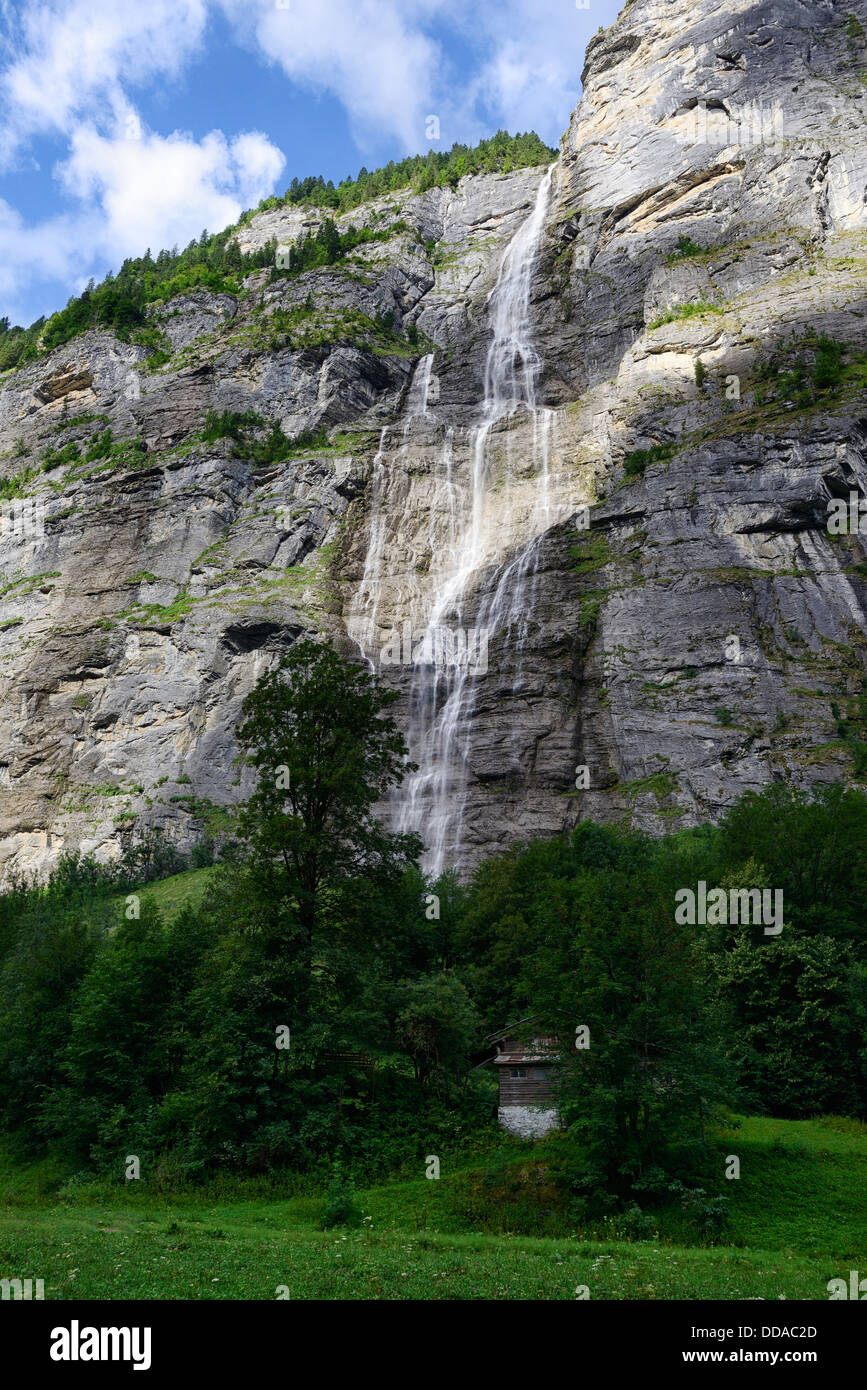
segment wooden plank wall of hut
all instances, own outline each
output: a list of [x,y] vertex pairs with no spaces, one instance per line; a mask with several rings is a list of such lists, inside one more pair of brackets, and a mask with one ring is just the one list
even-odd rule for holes
[[508,1068],[501,1068],[499,1094],[501,1105],[515,1104],[522,1105],[551,1101],[553,1102],[552,1076],[549,1072],[544,1079],[535,1079],[532,1074],[522,1078],[514,1078],[510,1076]]

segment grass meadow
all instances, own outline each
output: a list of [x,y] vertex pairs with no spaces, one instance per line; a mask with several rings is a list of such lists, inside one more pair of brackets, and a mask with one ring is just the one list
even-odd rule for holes
[[849,1120],[786,1121],[747,1117],[718,1137],[720,1155],[735,1151],[741,1159],[741,1178],[730,1182],[730,1220],[712,1245],[689,1233],[677,1212],[663,1210],[649,1239],[607,1238],[604,1229],[575,1230],[550,1199],[545,1179],[546,1145],[501,1144],[495,1136],[490,1153],[443,1157],[439,1180],[419,1176],[397,1179],[355,1193],[361,1224],[322,1230],[325,1190],[314,1178],[245,1179],[183,1192],[154,1192],[144,1179],[121,1187],[76,1179],[45,1162],[27,1166],[4,1153],[0,1162],[0,1275],[44,1279],[46,1299],[463,1299],[573,1300],[583,1285],[593,1300],[828,1299],[827,1281],[867,1267],[867,1127]]

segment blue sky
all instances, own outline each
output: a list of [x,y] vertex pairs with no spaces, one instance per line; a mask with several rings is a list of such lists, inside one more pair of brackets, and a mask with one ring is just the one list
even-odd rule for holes
[[428,148],[426,118],[438,115],[441,133],[433,148],[448,148],[455,141],[474,142],[500,128],[536,131],[556,145],[579,94],[584,52],[590,34],[614,20],[621,0],[591,0],[585,9],[568,0],[284,0],[0,0],[0,315],[25,324],[60,307],[89,280],[119,266],[125,256],[186,243],[204,228],[216,232],[265,195],[283,190],[295,175],[320,174],[334,180]]

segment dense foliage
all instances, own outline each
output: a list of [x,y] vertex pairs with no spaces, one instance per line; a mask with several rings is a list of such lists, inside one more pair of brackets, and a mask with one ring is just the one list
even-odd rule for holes
[[[728,1104],[787,1118],[835,1112],[867,1118],[867,937],[864,908],[867,799],[861,792],[826,786],[812,798],[780,786],[742,798],[721,824],[663,838],[583,822],[573,834],[524,845],[483,863],[465,886],[449,875],[428,884],[417,868],[418,841],[388,832],[375,810],[406,770],[405,749],[389,712],[392,692],[326,647],[303,641],[248,697],[238,733],[257,787],[234,822],[244,844],[225,842],[203,903],[164,921],[143,885],[181,868],[177,852],[156,835],[143,838],[112,868],[67,855],[42,887],[14,882],[0,899],[0,1119],[33,1152],[55,1149],[116,1175],[132,1152],[165,1180],[229,1169],[258,1172],[343,1162],[335,1204],[345,1201],[349,1171],[383,1169],[496,1127],[492,1069],[472,1070],[485,1056],[484,1036],[522,1017],[561,1041],[560,1106],[567,1128],[553,1170],[585,1216],[604,1199],[629,1203],[679,1191],[710,1230],[721,1219],[719,1202],[684,1184],[702,1172],[708,1127]],[[769,936],[760,925],[683,925],[674,914],[675,894],[702,881],[728,889],[781,889],[785,900],[784,929]],[[211,863],[211,842],[196,850],[195,864]]]
[[343,213],[384,194],[410,187],[420,193],[435,187],[456,187],[460,179],[468,174],[508,172],[514,169],[550,164],[556,156],[556,151],[544,143],[534,131],[512,136],[503,130],[473,147],[456,143],[447,151],[431,150],[424,155],[415,155],[372,171],[362,167],[355,178],[348,177],[336,185],[320,176],[293,180],[283,197],[274,196],[261,201],[257,209],[245,214],[241,221],[248,220],[258,212],[285,206],[305,205],[330,208]]
[[8,317],[3,317],[0,321],[0,372],[5,372],[37,357],[37,343],[45,321],[44,316],[37,319],[30,327],[25,329],[19,325],[10,326]]
[[836,340],[823,333],[810,329],[798,333],[794,330],[790,338],[777,343],[776,348],[759,366],[756,372],[756,405],[787,402],[803,409],[811,409],[820,403],[832,401],[850,381],[859,386],[863,381],[866,359],[864,353],[851,343]]
[[286,272],[290,275],[299,275],[310,269],[333,264],[342,259],[360,245],[384,241],[406,229],[406,222],[394,222],[387,228],[375,231],[368,228],[350,228],[342,234],[331,217],[326,216],[315,233],[302,236],[290,247]]
[[34,359],[40,351],[50,351],[91,328],[109,329],[122,340],[139,339],[146,344],[155,330],[148,327],[146,305],[200,289],[226,293],[237,293],[246,274],[274,263],[276,242],[268,242],[258,251],[243,255],[236,241],[230,241],[234,228],[230,227],[213,236],[204,231],[183,250],[161,251],[154,260],[149,248],[141,258],[126,258],[116,276],[109,273],[98,286],[92,279],[81,295],[70,298],[66,307],[46,320],[40,319],[28,329],[8,326],[8,320],[0,320],[0,372]]

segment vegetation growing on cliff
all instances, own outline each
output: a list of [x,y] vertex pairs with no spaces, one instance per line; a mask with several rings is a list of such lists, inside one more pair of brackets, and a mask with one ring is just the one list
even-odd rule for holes
[[[126,259],[116,275],[108,274],[98,285],[92,280],[81,295],[71,297],[64,309],[25,328],[0,318],[0,373],[19,366],[93,328],[109,329],[124,341],[148,329],[146,305],[198,290],[237,294],[244,277],[254,270],[275,265],[276,240],[267,241],[259,250],[244,255],[233,238],[239,226],[248,224],[257,213],[285,206],[310,205],[345,212],[388,191],[409,187],[420,193],[437,186],[455,186],[464,174],[502,172],[551,162],[557,154],[533,132],[513,136],[503,131],[473,147],[455,144],[449,152],[432,151],[371,171],[362,168],[356,178],[348,178],[336,185],[319,177],[293,181],[283,197],[270,197],[242,215],[238,224],[213,235],[205,231],[184,249],[161,250],[154,259],[149,248],[142,257]],[[362,243],[388,239],[401,224],[383,230],[351,229],[341,234],[329,218],[318,232],[294,247],[290,273],[296,274],[314,266],[334,263]],[[160,366],[168,358],[157,356]]]
[[755,402],[759,407],[780,402],[789,402],[801,409],[810,409],[819,404],[832,404],[849,387],[863,389],[867,376],[867,353],[853,344],[833,339],[829,335],[808,329],[778,342],[768,357],[759,364],[756,374]]
[[410,188],[420,193],[435,187],[455,187],[461,178],[468,174],[508,172],[514,169],[550,164],[556,157],[556,150],[546,145],[533,131],[513,136],[502,130],[474,147],[456,143],[447,151],[431,150],[424,155],[415,155],[372,171],[362,167],[355,178],[348,177],[336,185],[320,176],[293,180],[283,197],[273,196],[262,200],[257,208],[244,214],[240,222],[248,222],[256,213],[286,206],[312,206],[330,208],[342,213],[389,192]]
[[673,443],[652,446],[645,450],[635,450],[627,453],[624,459],[624,473],[626,477],[635,477],[642,476],[647,467],[653,463],[667,461],[672,458],[677,450],[678,445]]
[[399,232],[408,229],[405,222],[392,223],[388,228],[373,230],[369,228],[350,228],[341,233],[331,217],[325,217],[315,233],[304,235],[290,247],[287,265],[280,273],[290,276],[296,276],[308,270],[333,264],[343,259],[360,245],[386,241]]
[[703,299],[698,301],[680,304],[669,308],[648,324],[648,332],[651,332],[670,323],[709,315],[723,315],[726,311],[724,306],[719,303]]
[[154,259],[149,248],[142,257],[125,259],[117,275],[110,274],[98,285],[92,280],[81,295],[72,297],[65,308],[46,320],[40,319],[29,328],[9,327],[7,319],[0,322],[0,372],[35,359],[41,351],[50,351],[91,328],[109,329],[123,340],[130,340],[136,331],[147,332],[146,305],[200,289],[218,293],[237,293],[243,277],[258,268],[273,265],[276,243],[270,242],[249,255],[242,254],[236,242],[230,240],[235,228],[231,227],[211,236],[204,230],[199,239],[194,238],[184,250],[161,251]]
[[255,411],[239,412],[227,410],[221,414],[209,409],[201,434],[203,442],[214,442],[219,439],[231,439],[236,455],[261,466],[281,461],[302,450],[323,448],[328,446],[328,432],[324,429],[303,431],[292,437],[287,436],[278,422],[269,423]]

